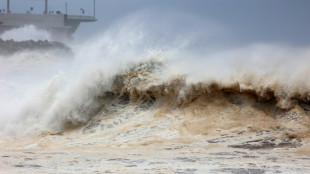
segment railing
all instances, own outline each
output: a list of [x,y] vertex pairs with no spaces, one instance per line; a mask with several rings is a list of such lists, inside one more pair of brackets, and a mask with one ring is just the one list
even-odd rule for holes
[[96,21],[95,17],[91,16],[86,16],[72,15],[67,15],[66,18],[68,20],[77,20],[86,22],[90,21],[88,22],[95,21]]

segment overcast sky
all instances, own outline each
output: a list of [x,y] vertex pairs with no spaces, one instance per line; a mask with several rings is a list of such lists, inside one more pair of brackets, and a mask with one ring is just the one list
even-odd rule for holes
[[[75,34],[76,38],[84,38],[88,36],[90,32],[99,32],[104,30],[114,23],[128,15],[132,14],[138,11],[151,9],[159,14],[157,18],[163,18],[172,11],[192,15],[203,20],[212,20],[221,25],[229,29],[233,36],[235,42],[245,43],[260,42],[275,42],[286,43],[296,45],[309,45],[310,41],[310,0],[97,0],[96,12],[96,16],[98,20],[96,23],[83,23]],[[80,8],[86,9],[86,15],[93,15],[93,0],[49,0],[49,9],[55,11],[59,10],[65,12],[65,2],[68,2],[68,14],[80,14]],[[29,9],[31,6],[34,7],[34,13],[42,13],[44,10],[44,0],[11,0],[11,11],[21,13]],[[1,0],[1,9],[6,8],[6,0]]]

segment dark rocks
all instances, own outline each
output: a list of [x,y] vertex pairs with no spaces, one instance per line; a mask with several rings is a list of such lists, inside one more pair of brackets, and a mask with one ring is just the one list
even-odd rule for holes
[[0,39],[0,55],[4,55],[13,54],[19,52],[31,50],[45,50],[43,51],[50,50],[57,50],[65,53],[69,53],[72,54],[71,49],[64,44],[59,42],[52,41],[46,41],[48,40],[42,41],[43,40],[35,41],[31,40],[23,41],[18,42],[13,40],[4,40]]

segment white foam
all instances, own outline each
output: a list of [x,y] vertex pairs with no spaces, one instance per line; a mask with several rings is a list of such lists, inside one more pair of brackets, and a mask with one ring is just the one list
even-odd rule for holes
[[[251,73],[260,74],[251,79],[256,85],[263,79],[267,84],[279,80],[291,85],[292,91],[297,89],[309,90],[310,80],[308,75],[310,62],[309,55],[309,48],[295,48],[278,44],[252,44],[242,47],[208,51],[208,45],[196,48],[200,38],[205,35],[212,37],[209,33],[217,33],[219,27],[214,23],[216,31],[202,31],[198,24],[189,29],[186,20],[178,23],[181,19],[175,16],[162,21],[154,21],[152,15],[142,14],[133,15],[122,20],[100,34],[81,45],[74,45],[75,60],[69,63],[64,58],[50,57],[42,60],[43,55],[37,52],[25,53],[14,55],[19,57],[11,57],[11,61],[3,60],[6,58],[0,58],[2,62],[0,72],[6,72],[0,78],[4,87],[0,86],[1,93],[5,94],[0,109],[6,108],[5,114],[0,112],[0,120],[5,120],[9,117],[14,117],[19,121],[9,128],[20,134],[43,131],[47,129],[61,129],[65,120],[73,123],[86,122],[90,119],[87,109],[92,109],[98,104],[94,98],[105,91],[111,88],[111,78],[117,73],[128,69],[132,64],[149,59],[156,59],[166,63],[169,71],[159,78],[167,80],[174,75],[187,74],[189,82],[207,81],[216,79],[222,83],[229,83],[233,80],[243,80],[250,77]],[[49,39],[47,33],[36,29],[32,26],[27,26],[22,29],[11,31],[12,35],[5,33],[3,37],[21,40],[25,39],[21,31],[27,31],[29,37],[33,39]],[[6,87],[10,84],[17,84],[14,88]],[[19,111],[9,116],[10,110]],[[16,105],[18,99],[22,104]],[[191,15],[187,20],[191,21]],[[163,28],[168,30],[159,30]]]
[[32,40],[36,41],[41,40],[51,40],[51,35],[45,30],[39,29],[33,25],[26,25],[20,28],[15,28],[5,32],[4,33],[0,35],[0,38],[4,40],[10,40],[19,41]]

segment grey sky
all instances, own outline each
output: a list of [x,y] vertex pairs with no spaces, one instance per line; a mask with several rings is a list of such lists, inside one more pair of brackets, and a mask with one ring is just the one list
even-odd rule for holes
[[[169,11],[177,11],[183,13],[193,14],[201,19],[212,20],[226,27],[232,34],[233,41],[240,44],[256,42],[277,42],[298,45],[309,45],[310,41],[310,0],[97,0],[97,16],[98,20],[96,23],[82,24],[75,36],[78,38],[83,38],[87,36],[89,31],[98,32],[106,29],[110,25],[123,17],[136,11],[151,8],[159,13],[169,15]],[[86,15],[93,15],[92,6],[93,0],[49,0],[50,9],[55,11],[57,10],[64,11],[66,1],[68,4],[68,10],[69,14],[80,14],[80,8],[86,9]],[[44,0],[11,0],[11,11],[16,12],[24,12],[33,6],[35,13],[42,13],[43,9]],[[1,0],[1,8],[6,6],[6,0]],[[159,15],[160,18],[166,15]]]

